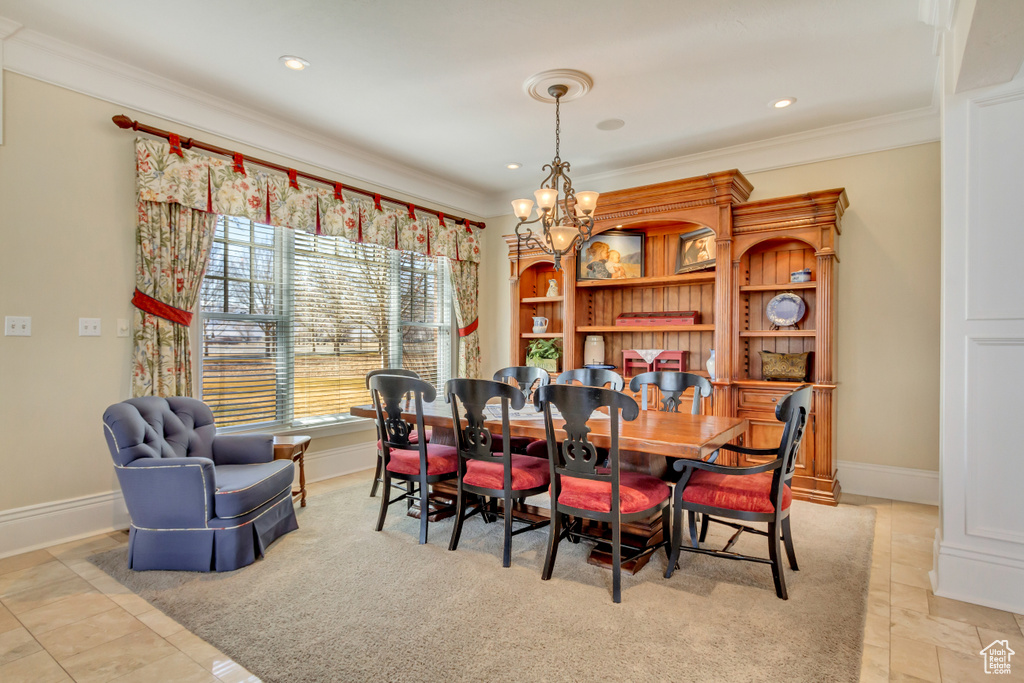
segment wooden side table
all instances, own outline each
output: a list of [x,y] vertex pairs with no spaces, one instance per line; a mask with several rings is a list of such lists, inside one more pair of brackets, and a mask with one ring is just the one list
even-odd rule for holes
[[300,497],[300,507],[306,507],[306,493],[304,469],[304,455],[311,441],[311,437],[304,435],[297,435],[293,436],[275,436],[273,444],[274,454],[274,459],[290,459],[298,464],[299,472],[299,489],[291,491],[293,497]]

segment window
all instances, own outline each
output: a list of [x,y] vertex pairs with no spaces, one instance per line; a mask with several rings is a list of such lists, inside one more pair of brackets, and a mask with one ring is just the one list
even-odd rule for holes
[[368,370],[384,367],[411,368],[437,387],[450,377],[452,362],[452,293],[446,260],[257,224],[246,219],[220,217],[200,301],[202,320],[202,395],[221,426],[265,424],[304,425],[333,422],[346,416],[351,406],[370,402],[363,378]]

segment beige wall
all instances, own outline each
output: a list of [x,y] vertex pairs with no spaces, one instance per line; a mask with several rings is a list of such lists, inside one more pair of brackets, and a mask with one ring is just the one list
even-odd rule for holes
[[[940,195],[939,143],[933,143],[747,175],[754,186],[753,200],[845,186],[850,202],[839,243],[838,293],[838,457],[842,460],[938,471],[939,401]],[[516,221],[511,216],[487,219],[480,293],[483,367],[486,376],[509,362],[508,322],[510,317],[507,252],[501,235],[511,233]]]
[[[129,396],[130,338],[116,338],[117,318],[131,319],[130,299],[134,286],[134,239],[135,201],[133,133],[115,128],[110,117],[121,112],[156,126],[371,189],[383,189],[328,172],[9,72],[4,74],[4,144],[0,146],[0,315],[32,316],[32,337],[0,337],[0,431],[5,445],[0,450],[0,510],[108,492],[118,488],[103,436],[101,417],[105,407]],[[358,432],[314,440],[310,453],[376,439],[371,426]],[[77,337],[78,317],[99,317],[102,321],[102,337]],[[460,214],[446,206],[436,207],[449,213]]]

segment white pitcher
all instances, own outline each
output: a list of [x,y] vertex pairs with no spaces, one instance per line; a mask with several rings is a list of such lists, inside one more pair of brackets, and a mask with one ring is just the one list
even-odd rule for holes
[[538,334],[545,333],[549,324],[549,320],[545,317],[541,316],[533,316],[533,333]]

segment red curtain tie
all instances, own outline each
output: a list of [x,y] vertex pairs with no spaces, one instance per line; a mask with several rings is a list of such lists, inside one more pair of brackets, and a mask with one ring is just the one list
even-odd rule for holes
[[344,198],[342,193],[343,185],[340,183],[335,183],[334,188],[334,198],[344,203]]
[[242,175],[246,176],[244,165],[244,160],[243,155],[239,153],[235,153],[233,156],[233,171]]
[[189,311],[183,310],[162,302],[143,293],[136,288],[133,295],[132,303],[135,307],[145,312],[186,327],[190,325],[193,314]]
[[297,178],[297,171],[293,169],[289,169],[287,174],[289,181],[289,186],[295,189],[299,189]]
[[177,134],[171,133],[168,138],[170,147],[170,152],[179,156],[183,158],[183,152],[181,146],[180,140],[180,136]]
[[475,319],[474,321],[467,326],[459,329],[459,337],[466,337],[477,331],[479,322],[479,319]]
[[413,220],[416,220],[415,210],[414,209],[414,205],[409,203],[408,207],[409,213],[409,218]]
[[374,205],[376,210],[381,211],[383,210],[381,204],[381,194],[374,194]]

